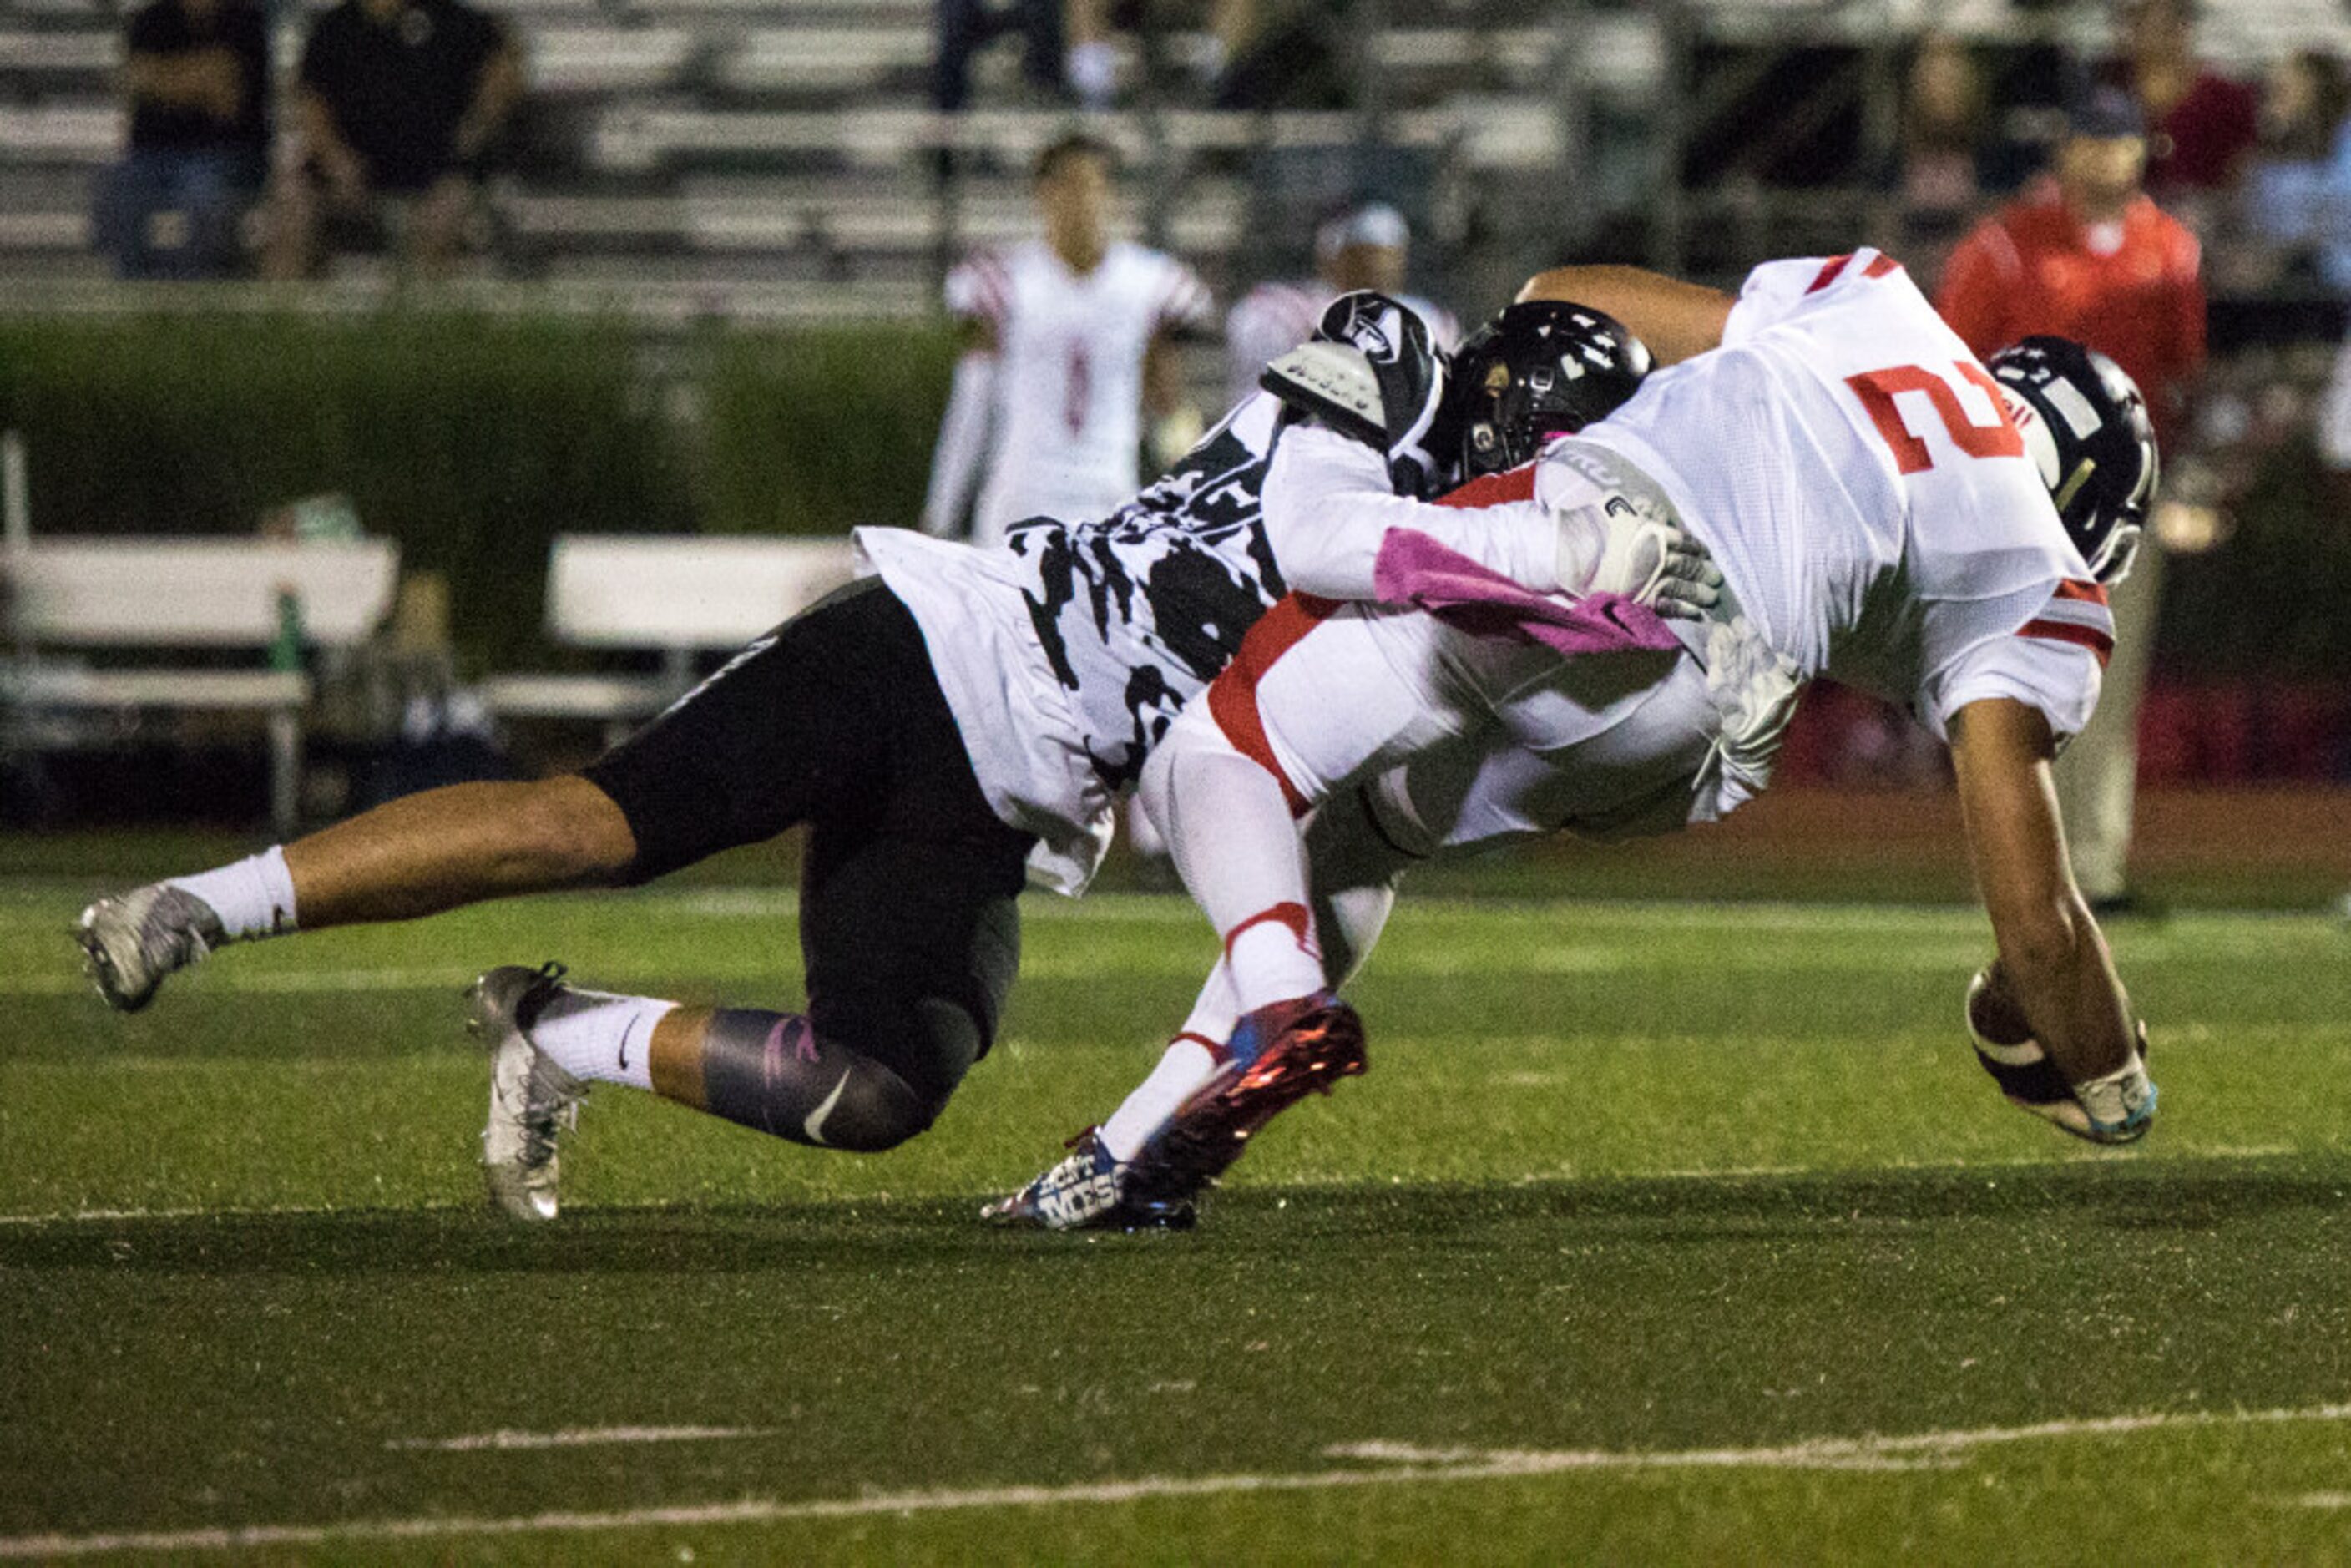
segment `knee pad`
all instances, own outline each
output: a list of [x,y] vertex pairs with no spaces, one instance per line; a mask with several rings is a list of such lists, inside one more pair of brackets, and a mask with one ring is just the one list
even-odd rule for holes
[[812,1142],[853,1152],[879,1152],[892,1148],[928,1128],[941,1105],[924,1097],[891,1069],[837,1048],[824,1054],[847,1059],[844,1072],[831,1093],[807,1120]]

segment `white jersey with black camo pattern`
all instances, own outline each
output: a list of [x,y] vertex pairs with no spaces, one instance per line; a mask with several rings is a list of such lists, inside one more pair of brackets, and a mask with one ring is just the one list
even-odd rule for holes
[[858,529],[860,550],[916,618],[984,794],[1005,821],[1040,836],[1031,873],[1040,884],[1074,894],[1089,881],[1108,841],[1111,808],[1180,710],[1236,653],[1246,632],[1286,588],[1260,517],[1259,500],[1280,405],[1261,393],[1237,407],[1174,468],[1107,518],[1074,524],[1040,517],[1014,524],[1003,547],[982,550],[898,529]]

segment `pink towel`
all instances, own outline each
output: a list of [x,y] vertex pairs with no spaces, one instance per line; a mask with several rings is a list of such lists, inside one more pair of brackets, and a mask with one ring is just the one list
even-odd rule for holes
[[1575,599],[1534,593],[1418,531],[1394,528],[1384,536],[1374,566],[1374,585],[1382,602],[1419,608],[1479,636],[1526,636],[1564,654],[1631,651],[1679,651],[1684,644],[1651,608],[1622,595],[1604,593]]

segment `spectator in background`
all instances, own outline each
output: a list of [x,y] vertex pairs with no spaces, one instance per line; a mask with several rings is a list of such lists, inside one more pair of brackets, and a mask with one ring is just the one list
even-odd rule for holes
[[2252,89],[2206,68],[2195,57],[2193,0],[2137,0],[2124,11],[2126,56],[2121,63],[2119,82],[2137,99],[2152,134],[2146,183],[2149,190],[2170,200],[2188,193],[2217,193],[2233,187],[2259,136],[2258,97]]
[[1067,96],[1065,78],[1066,40],[1093,26],[1090,0],[1011,0],[1000,5],[987,0],[938,0],[936,10],[937,51],[934,69],[934,103],[943,112],[960,112],[969,102],[971,60],[979,51],[1007,33],[1019,32],[1023,41],[1023,76],[1034,90],[1058,100]]
[[1210,329],[1214,315],[1209,291],[1190,268],[1174,257],[1110,235],[1113,155],[1106,145],[1081,133],[1059,138],[1038,159],[1034,186],[1043,233],[1004,252],[979,250],[956,267],[946,280],[947,304],[968,333],[938,439],[923,523],[929,533],[999,544],[1016,523],[1040,517],[1072,523],[1105,517],[1134,494],[1147,433],[1155,459],[1165,464],[1188,448],[1201,423],[1186,401],[1179,340]]
[[1899,162],[1894,179],[1897,232],[1890,246],[1922,280],[1936,277],[1944,253],[1975,218],[1981,193],[1980,152],[1986,138],[1988,114],[1984,89],[1973,57],[1960,41],[1949,34],[1930,33],[1921,41],[1907,75],[1901,116]]
[[2344,134],[2346,111],[2351,111],[2351,85],[2339,60],[2325,51],[2304,50],[2282,59],[2273,68],[2262,99],[2260,146],[2246,182],[2247,214],[2252,232],[2282,252],[2286,270],[2313,270],[2334,291],[2351,294],[2351,140]]
[[[1164,29],[1165,6],[1158,0],[1070,0],[1067,13],[1070,31],[1069,81],[1081,104],[1090,110],[1108,110],[1118,95],[1117,50],[1110,37],[1113,26]],[[1207,32],[1189,64],[1209,97],[1222,107],[1236,107],[1223,101],[1230,71],[1258,40],[1261,21],[1259,0],[1206,0]]]
[[1361,203],[1336,213],[1318,227],[1315,237],[1316,277],[1303,281],[1271,281],[1259,284],[1233,307],[1228,319],[1228,403],[1237,402],[1257,390],[1259,376],[1270,361],[1307,340],[1327,306],[1340,294],[1358,289],[1374,289],[1399,298],[1423,318],[1437,346],[1449,352],[1459,342],[1459,323],[1450,313],[1426,300],[1404,294],[1409,258],[1410,231],[1403,214],[1384,202]]
[[[1948,321],[1980,357],[2036,332],[2065,335],[2109,356],[2137,382],[2165,448],[2185,430],[2189,398],[2205,361],[2205,298],[2197,239],[2142,191],[2148,146],[2137,107],[2119,89],[2101,87],[2074,102],[2053,172],[1980,225],[1950,256],[1936,304]],[[2126,874],[2136,781],[2137,711],[2147,672],[2160,589],[2161,552],[2152,537],[2143,543],[2135,570],[2111,590],[2116,643],[2095,715],[2054,769],[2076,877],[2095,912],[2127,912],[2136,902]]]
[[304,48],[293,102],[295,148],[277,182],[266,270],[279,277],[305,277],[319,264],[321,230],[329,219],[381,222],[392,216],[410,265],[431,276],[453,267],[477,208],[487,159],[522,95],[520,53],[502,23],[460,0],[343,0],[317,17]]
[[[1071,97],[1089,110],[1109,110],[1119,94],[1119,53],[1112,36],[1115,26],[1150,25],[1158,20],[1146,12],[1154,0],[938,0],[934,101],[942,111],[957,112],[968,104],[971,61],[977,52],[1006,33],[1018,32],[1023,39],[1023,74],[1033,89],[1054,98]],[[1212,94],[1235,58],[1251,43],[1258,30],[1258,0],[1207,0],[1208,29],[1202,55],[1192,63]]]
[[262,186],[267,167],[270,64],[266,20],[259,6],[246,0],[152,0],[131,16],[122,82],[131,115],[126,158],[101,175],[93,217],[99,246],[126,278],[190,278],[229,275],[240,263],[240,221]]

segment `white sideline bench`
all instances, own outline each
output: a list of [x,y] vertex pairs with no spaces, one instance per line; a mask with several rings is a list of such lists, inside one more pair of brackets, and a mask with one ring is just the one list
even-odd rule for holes
[[556,644],[585,650],[658,652],[664,662],[660,674],[516,674],[488,677],[477,688],[486,707],[501,717],[601,721],[609,737],[661,711],[693,685],[696,655],[737,649],[852,579],[852,551],[848,538],[565,535],[551,546],[546,603],[546,629]]
[[[291,834],[298,815],[302,715],[313,694],[310,677],[300,670],[173,668],[159,656],[173,649],[237,649],[263,654],[279,636],[279,592],[291,591],[298,602],[306,643],[341,647],[363,643],[387,615],[396,589],[398,550],[389,539],[302,544],[246,538],[47,538],[0,554],[8,628],[26,656],[0,670],[0,698],[26,709],[156,709],[258,713],[266,717],[271,755],[271,815],[277,832]],[[53,654],[60,649],[137,651],[160,657],[137,666],[96,668]]]

